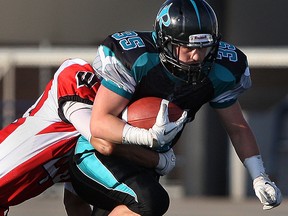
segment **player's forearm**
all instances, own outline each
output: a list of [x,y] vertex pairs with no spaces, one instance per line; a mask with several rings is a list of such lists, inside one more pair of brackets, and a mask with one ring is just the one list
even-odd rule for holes
[[127,105],[129,102],[129,100],[113,92],[105,87],[101,85],[98,90],[93,105],[90,123],[90,127],[91,135],[96,138],[103,139],[109,142],[121,144],[122,142],[122,135],[125,122],[118,117],[122,111]]
[[119,118],[109,114],[108,114],[104,117],[106,118],[102,117],[98,119],[93,119],[93,115],[90,123],[90,129],[92,137],[93,137],[97,139],[102,139],[112,143],[122,144],[122,134],[125,123],[120,119]]
[[245,130],[242,131],[233,136],[230,136],[231,140],[236,151],[238,156],[243,163],[245,159],[255,155],[258,155],[259,153],[259,149],[253,134],[252,133],[250,129]]
[[104,155],[111,155],[124,158],[129,160],[141,166],[149,168],[154,168],[158,165],[159,157],[158,153],[140,146],[134,145],[121,145],[113,144],[107,141],[100,139],[96,139],[92,137],[90,142],[96,150],[100,153]]
[[138,165],[141,166],[148,168],[154,168],[157,166],[159,159],[159,154],[156,152],[138,145],[116,145],[114,149],[112,154],[116,156],[122,157],[129,160]]

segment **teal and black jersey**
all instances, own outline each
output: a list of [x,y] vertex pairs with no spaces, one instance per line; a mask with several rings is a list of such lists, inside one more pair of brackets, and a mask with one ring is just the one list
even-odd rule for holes
[[202,81],[195,84],[189,84],[170,73],[162,64],[159,57],[159,51],[156,45],[154,32],[145,32],[126,31],[113,34],[107,37],[99,47],[97,53],[93,66],[94,69],[101,80],[101,84],[118,94],[129,99],[132,102],[140,98],[148,96],[153,96],[167,99],[184,109],[189,110],[188,114],[191,120],[194,118],[196,112],[200,109],[203,104],[209,102],[212,107],[217,108],[225,108],[235,103],[239,94],[251,86],[250,74],[245,54],[234,46],[224,42],[220,42],[218,50],[218,56],[210,71]]

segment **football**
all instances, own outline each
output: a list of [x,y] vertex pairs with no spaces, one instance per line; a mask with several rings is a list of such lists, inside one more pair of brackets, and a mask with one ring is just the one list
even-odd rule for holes
[[[136,101],[131,104],[124,110],[122,115],[122,119],[129,123],[131,125],[136,127],[148,129],[151,128],[155,124],[157,115],[159,111],[162,98],[154,97],[145,97]],[[183,110],[179,107],[171,102],[169,102],[168,107],[168,111],[169,119],[170,121],[174,121],[178,120],[181,116],[183,112]]]

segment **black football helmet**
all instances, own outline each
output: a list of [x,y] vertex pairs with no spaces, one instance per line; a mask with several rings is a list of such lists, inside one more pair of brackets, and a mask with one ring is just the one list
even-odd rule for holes
[[[157,37],[157,44],[160,50],[160,59],[164,66],[173,74],[189,83],[194,83],[202,80],[208,73],[216,57],[218,46],[220,39],[218,28],[218,22],[214,11],[206,1],[202,0],[167,0],[161,7],[157,15],[154,26]],[[203,62],[199,64],[188,64],[180,61],[177,53],[176,52],[175,46],[185,46],[191,48],[202,48],[207,47],[209,48],[206,56]]]

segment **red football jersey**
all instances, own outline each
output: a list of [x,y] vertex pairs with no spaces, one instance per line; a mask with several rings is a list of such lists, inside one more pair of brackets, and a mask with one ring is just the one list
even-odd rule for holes
[[63,182],[69,180],[68,170],[67,168],[68,156],[80,134],[74,127],[65,117],[63,113],[63,105],[68,101],[81,102],[92,108],[94,98],[100,83],[93,71],[91,65],[80,59],[68,59],[59,68],[41,96],[25,113],[20,119],[18,119],[0,131],[0,208],[6,208],[10,206],[18,204],[30,198],[38,195],[56,182]]

